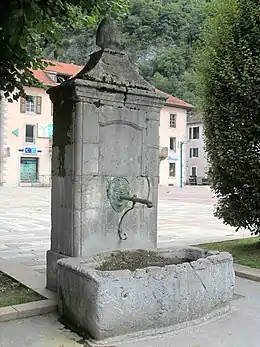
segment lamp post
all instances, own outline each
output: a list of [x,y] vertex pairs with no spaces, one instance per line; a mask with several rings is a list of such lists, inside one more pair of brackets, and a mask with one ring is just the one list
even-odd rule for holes
[[183,186],[183,167],[182,169],[183,163],[183,147],[184,141],[181,141],[180,144],[180,188],[184,187]]
[[184,187],[183,186],[183,145],[189,142],[190,141],[181,141],[179,142],[180,146],[179,144],[180,152],[180,188]]

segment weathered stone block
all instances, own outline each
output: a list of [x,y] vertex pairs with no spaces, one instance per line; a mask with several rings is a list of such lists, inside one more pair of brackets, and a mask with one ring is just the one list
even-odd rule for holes
[[63,319],[85,334],[97,340],[101,340],[145,330],[158,329],[201,318],[212,311],[229,304],[232,297],[235,281],[232,256],[228,253],[220,253],[212,255],[205,250],[194,248],[182,249],[178,248],[170,250],[156,249],[157,254],[174,259],[190,260],[177,265],[154,266],[134,270],[101,271],[97,269],[111,253],[104,253],[97,256],[87,258],[70,258],[58,260],[58,280],[59,312]]
[[[154,87],[144,80],[130,62],[129,57],[118,48],[116,50],[107,47],[91,54],[85,67],[75,77],[48,91],[53,104],[53,122],[54,128],[52,166],[52,224],[51,251],[47,258],[51,263],[48,267],[48,286],[55,287],[56,269],[52,254],[73,257],[84,256],[117,249],[142,248],[155,248],[157,239],[157,193],[159,170],[159,125],[160,111],[167,98],[160,93],[155,92]],[[121,218],[131,204],[126,205],[123,211],[115,211],[107,194],[110,182],[117,177],[127,180],[131,189],[131,199],[134,195],[141,199],[146,199],[154,206],[147,211],[137,205],[122,221],[123,232],[131,234],[131,238],[122,237],[119,230]],[[107,26],[107,31],[112,22],[109,18],[99,27]],[[103,33],[105,40],[112,35],[110,31]]]

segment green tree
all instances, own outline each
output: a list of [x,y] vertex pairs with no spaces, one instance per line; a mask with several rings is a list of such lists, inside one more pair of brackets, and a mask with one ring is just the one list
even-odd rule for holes
[[1,0],[0,7],[0,44],[1,48],[0,59],[0,88],[6,97],[11,98],[13,92],[15,92],[12,98],[17,99],[20,95],[24,95],[24,91],[23,86],[37,84],[30,69],[45,68],[40,55],[43,41],[45,45],[51,42],[59,40],[64,28],[72,28],[86,26],[96,22],[102,14],[124,12],[127,0],[98,0],[94,1],[90,0],[46,0],[42,1],[36,0]]
[[210,176],[212,187],[218,199],[217,207],[215,212],[216,216],[223,219],[225,223],[237,228],[245,228],[256,234],[259,233],[260,227],[260,89],[260,27],[259,0],[217,0],[212,7],[212,16],[207,21],[201,36],[197,59],[197,64],[200,96],[201,100],[200,104],[204,113],[204,122],[206,141],[206,148],[210,165]]
[[[129,4],[129,9],[127,14],[119,23],[122,33],[122,42],[131,59],[138,67],[144,77],[152,83],[156,87],[190,102],[195,102],[196,98],[193,79],[194,71],[192,63],[193,55],[193,47],[199,36],[200,27],[207,15],[208,0],[131,0]],[[94,40],[95,37],[94,30],[86,31],[78,27],[70,31],[66,28],[59,46],[49,45],[45,48],[45,54],[48,58],[61,61],[72,62],[82,65],[86,63],[88,54],[96,48]]]
[[194,75],[193,64],[193,51],[194,43],[198,40],[200,29],[207,15],[208,0],[135,0],[131,2],[128,18],[122,22],[126,47],[132,58],[137,64],[145,78],[157,87],[186,100],[190,102],[195,102],[196,98],[192,76]]

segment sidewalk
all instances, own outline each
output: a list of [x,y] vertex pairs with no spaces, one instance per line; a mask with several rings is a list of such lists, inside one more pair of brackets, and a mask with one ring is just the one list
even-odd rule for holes
[[[260,339],[260,302],[259,298],[260,288],[260,283],[238,278],[235,292],[238,294],[232,302],[232,313],[209,322],[183,330],[176,334],[172,333],[148,340],[126,342],[119,345],[117,344],[109,347],[210,347],[258,347]],[[57,320],[57,315],[47,315],[49,316],[35,317],[18,321],[14,321],[6,323],[0,323],[0,347],[85,347],[89,346],[80,337],[64,328]]]

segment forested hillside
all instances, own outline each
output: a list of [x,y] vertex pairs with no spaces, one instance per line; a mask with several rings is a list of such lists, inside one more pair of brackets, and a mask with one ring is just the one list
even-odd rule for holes
[[[192,103],[196,104],[195,79],[192,61],[192,57],[194,49],[194,45],[198,39],[201,26],[207,15],[209,1],[205,0],[131,0],[129,10],[125,15],[121,15],[119,21],[123,35],[123,43],[133,62],[137,64],[142,74],[156,87]],[[95,31],[96,23],[92,23],[94,27],[87,29],[79,19],[79,24],[78,28],[71,30],[66,29],[58,47],[51,44],[47,44],[44,51],[46,56],[44,57],[66,62],[72,62],[82,65],[86,63],[88,54],[95,49]]]

